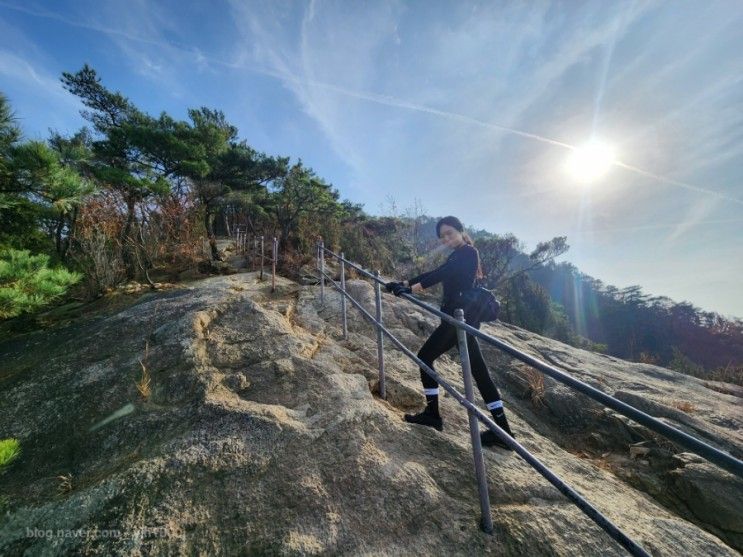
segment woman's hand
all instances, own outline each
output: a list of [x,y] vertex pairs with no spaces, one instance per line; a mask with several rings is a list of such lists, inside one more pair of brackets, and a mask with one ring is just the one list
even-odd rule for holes
[[404,292],[409,291],[415,293],[425,290],[419,282],[416,283],[411,287],[408,281],[407,280],[399,282],[392,281],[385,284],[387,291],[393,293],[397,296],[399,296],[400,292]]
[[396,281],[390,281],[385,284],[385,287],[388,292],[392,293],[398,284],[402,284]]

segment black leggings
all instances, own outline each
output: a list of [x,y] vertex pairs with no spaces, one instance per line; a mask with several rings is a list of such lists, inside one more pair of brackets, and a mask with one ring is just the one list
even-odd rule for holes
[[[477,338],[466,332],[466,337],[473,378],[486,404],[501,399],[500,392],[490,376],[487,366],[483,358]],[[456,345],[458,349],[457,331],[454,326],[442,320],[441,324],[434,330],[418,352],[418,357],[433,369],[433,361]],[[420,368],[421,378],[424,388],[437,388],[438,384],[424,369]],[[479,330],[480,324],[472,325]]]

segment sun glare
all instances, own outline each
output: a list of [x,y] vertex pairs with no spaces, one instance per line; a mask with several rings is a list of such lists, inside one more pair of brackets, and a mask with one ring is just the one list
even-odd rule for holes
[[570,155],[566,165],[568,173],[577,181],[584,184],[597,181],[607,173],[615,160],[614,150],[607,144],[597,141],[592,141],[582,146],[575,148]]

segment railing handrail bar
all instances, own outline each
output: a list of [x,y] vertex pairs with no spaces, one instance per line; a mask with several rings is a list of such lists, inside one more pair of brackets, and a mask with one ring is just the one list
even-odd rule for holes
[[[551,365],[523,352],[507,343],[456,319],[409,294],[403,292],[401,296],[441,318],[507,353],[513,357],[538,369],[554,379],[575,389],[627,417],[672,440],[702,457],[739,477],[743,478],[743,461],[678,429],[673,427],[646,413],[579,380]],[[374,280],[385,285],[383,281],[348,260],[343,261]],[[323,249],[337,258],[341,257],[323,246]]]
[[[246,247],[244,251],[245,251],[245,253],[249,252],[257,254],[260,254],[260,250],[252,248],[253,247]],[[265,260],[270,262],[274,262],[273,258],[266,255],[264,255]]]
[[355,299],[338,285],[335,280],[325,273],[321,271],[334,287],[338,289],[365,317],[373,323],[407,356],[421,367],[462,405],[475,414],[483,423],[527,462],[531,466],[577,506],[582,511],[600,527],[634,556],[651,557],[642,547],[629,537],[607,517],[587,500],[553,472],[536,457],[503,430],[479,408],[446,381],[434,370],[414,354],[381,323],[373,316]]

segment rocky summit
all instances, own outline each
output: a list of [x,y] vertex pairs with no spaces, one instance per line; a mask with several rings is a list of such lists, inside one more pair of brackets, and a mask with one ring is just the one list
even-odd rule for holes
[[[515,453],[492,447],[484,450],[494,533],[482,532],[466,412],[452,396],[443,396],[440,406],[445,425],[442,432],[403,421],[403,414],[424,407],[418,367],[387,340],[385,344],[386,400],[379,398],[375,331],[349,303],[348,340],[341,338],[340,295],[327,285],[324,306],[319,299],[319,287],[278,277],[276,293],[254,272],[208,278],[164,291],[144,294],[123,307],[0,342],[0,438],[18,438],[22,454],[0,474],[0,555],[313,555],[317,554],[466,555],[627,555],[624,550]],[[502,393],[517,440],[653,555],[733,556],[743,549],[743,481],[481,342],[489,368]],[[740,387],[705,381],[662,368],[581,350],[501,322],[483,330],[666,422],[740,458],[743,453]],[[415,353],[439,321],[406,300],[384,293],[384,323]],[[463,393],[461,370],[456,349],[436,360],[436,371]],[[367,310],[374,312],[374,288],[364,280],[349,280],[348,289]]]

